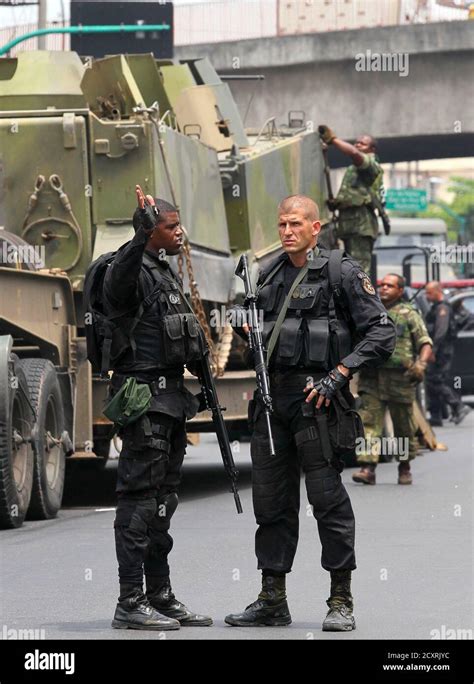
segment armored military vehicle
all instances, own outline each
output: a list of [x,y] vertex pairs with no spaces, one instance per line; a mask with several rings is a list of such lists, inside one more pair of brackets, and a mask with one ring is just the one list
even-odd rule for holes
[[[134,185],[177,204],[188,236],[186,251],[177,264],[210,343],[220,399],[227,406],[226,419],[234,426],[245,420],[247,399],[254,386],[254,375],[239,367],[239,354],[226,318],[226,306],[242,294],[234,276],[235,263],[242,252],[248,253],[256,269],[280,247],[276,227],[276,204],[282,197],[299,192],[309,195],[324,207],[323,165],[318,135],[307,129],[302,114],[291,115],[286,125],[277,126],[273,117],[257,130],[245,130],[229,89],[206,59],[156,61],[151,54],[109,56],[100,60],[80,59],[77,53],[38,51],[0,59],[0,426],[0,526],[19,527],[25,517],[52,518],[61,506],[66,463],[106,460],[109,452],[111,427],[101,412],[108,382],[93,374],[86,356],[82,294],[84,275],[90,262],[104,252],[113,251],[133,236],[131,220],[135,205]],[[206,411],[193,421],[195,431],[213,430]]]

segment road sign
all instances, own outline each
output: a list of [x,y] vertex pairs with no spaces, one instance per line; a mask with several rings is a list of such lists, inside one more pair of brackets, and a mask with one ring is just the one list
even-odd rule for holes
[[386,208],[397,211],[413,212],[424,211],[427,207],[427,194],[426,190],[410,188],[404,188],[402,189],[388,189],[386,193]]

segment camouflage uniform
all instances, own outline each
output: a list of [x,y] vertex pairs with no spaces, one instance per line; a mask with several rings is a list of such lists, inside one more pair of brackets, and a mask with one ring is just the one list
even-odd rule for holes
[[[398,301],[389,311],[391,318],[395,324],[397,332],[397,340],[395,349],[392,355],[379,369],[365,368],[360,372],[358,389],[362,404],[359,412],[364,424],[366,440],[371,440],[372,448],[357,455],[358,462],[376,464],[379,459],[379,441],[382,437],[384,416],[387,405],[390,412],[394,428],[395,438],[407,438],[409,442],[409,461],[416,457],[416,425],[412,406],[416,396],[416,383],[406,373],[406,368],[416,357],[423,345],[432,343],[421,315],[408,302]],[[406,454],[395,454],[398,460],[406,460]]]
[[364,160],[361,166],[350,165],[346,171],[336,199],[336,207],[339,211],[337,234],[344,242],[345,249],[361,266],[364,271],[370,274],[371,256],[374,242],[378,234],[378,224],[376,215],[370,207],[371,201],[370,188],[381,198],[383,178],[383,171],[374,154],[364,154]]

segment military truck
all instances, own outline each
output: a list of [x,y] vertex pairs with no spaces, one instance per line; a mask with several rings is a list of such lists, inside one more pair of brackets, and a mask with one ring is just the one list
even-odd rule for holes
[[[302,192],[325,207],[323,165],[318,135],[306,128],[303,115],[290,114],[287,124],[277,126],[274,118],[264,122],[259,130],[245,130],[229,89],[207,59],[155,60],[152,54],[110,56],[97,60],[78,57],[77,53],[38,51],[0,59],[0,390],[0,526],[19,527],[26,516],[43,519],[55,516],[61,504],[66,467],[91,461],[104,463],[109,453],[111,426],[102,414],[108,382],[93,374],[86,356],[82,294],[85,270],[101,253],[115,250],[134,235],[131,219],[135,206],[134,184],[177,205],[188,237],[187,248],[176,264],[211,346],[218,391],[229,426],[240,426],[246,419],[247,398],[254,387],[254,374],[240,366],[240,351],[227,320],[227,306],[243,295],[233,270],[241,253],[248,253],[256,270],[280,248],[276,226],[276,204],[284,196]],[[193,420],[192,431],[213,430],[206,411]],[[197,389],[196,380],[188,379],[190,390]]]

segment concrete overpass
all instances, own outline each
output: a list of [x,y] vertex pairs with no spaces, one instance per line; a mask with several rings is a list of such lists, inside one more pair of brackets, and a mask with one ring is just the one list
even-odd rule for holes
[[[175,47],[176,58],[208,56],[220,74],[264,74],[265,81],[231,81],[230,85],[243,117],[253,94],[253,99],[245,122],[245,126],[260,127],[269,116],[276,116],[278,124],[287,122],[289,110],[304,109],[307,122],[330,124],[341,138],[353,139],[362,132],[370,132],[380,140],[380,157],[386,162],[474,155],[474,108],[473,85],[474,45],[474,20],[410,25],[309,34],[214,44]],[[408,64],[401,58],[385,58],[387,66],[398,67],[400,71],[379,71],[376,55],[408,55]],[[333,155],[332,166],[346,165],[346,159]],[[357,65],[372,68],[364,71],[355,69]]]

